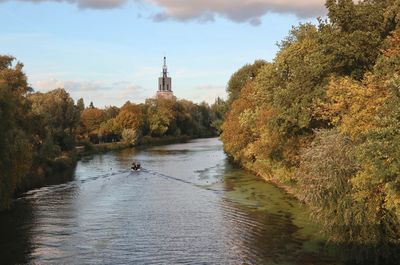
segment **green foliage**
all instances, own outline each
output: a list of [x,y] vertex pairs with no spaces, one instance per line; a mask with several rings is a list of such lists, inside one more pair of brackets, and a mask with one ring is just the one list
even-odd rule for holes
[[[305,24],[293,29],[288,37],[280,45],[281,49],[275,60],[274,67],[276,72],[273,87],[270,92],[272,96],[270,102],[276,113],[274,120],[273,130],[277,130],[288,135],[300,135],[310,133],[311,130],[319,126],[319,122],[313,118],[313,108],[316,99],[323,97],[325,92],[324,87],[327,81],[327,76],[329,72],[329,64],[324,57],[321,47],[318,31],[313,25]],[[259,82],[265,82],[272,83],[264,78]],[[270,84],[265,85],[261,83],[261,87],[268,87]],[[262,69],[268,71],[272,71],[269,69]],[[270,73],[266,76],[270,78]]]
[[328,11],[329,23],[324,23],[320,24],[321,36],[323,40],[323,47],[333,64],[332,67],[337,75],[350,76],[357,80],[361,80],[366,72],[372,69],[379,54],[380,47],[383,41],[399,24],[398,14],[399,8],[399,2],[395,0],[375,1],[362,1],[357,4],[351,0],[328,0],[326,4]]
[[121,133],[123,129],[122,127],[117,128],[116,121],[114,118],[112,118],[101,123],[98,131],[99,136],[103,136],[113,134]]
[[[145,125],[148,129],[148,135],[156,137],[165,136],[165,135],[172,136],[186,135],[192,137],[204,137],[216,135],[216,130],[211,126],[214,119],[212,111],[209,105],[205,103],[195,104],[193,102],[185,100],[181,100],[157,98],[158,99],[147,99],[145,105]],[[146,128],[142,131],[146,132]]]
[[228,97],[228,103],[230,104],[235,100],[237,99],[241,90],[246,84],[257,76],[260,70],[266,63],[266,62],[262,60],[257,60],[259,61],[256,61],[252,64],[247,64],[241,68],[236,72],[232,75],[228,83],[227,89]]
[[116,142],[122,138],[126,143],[113,144],[102,149],[109,150],[111,145],[120,148],[137,144],[141,139],[142,135],[148,138],[152,136],[163,137],[167,142],[185,138],[215,136],[217,132],[213,125],[217,126],[216,119],[220,124],[226,111],[226,103],[219,98],[213,106],[213,110],[207,103],[196,104],[186,100],[148,99],[145,104],[134,104],[128,101],[120,108],[110,106],[100,110],[94,106],[92,101],[87,109],[82,98],[78,100],[76,105],[68,93],[62,88],[55,89],[45,93],[32,93],[32,89],[27,85],[27,79],[22,70],[23,65],[19,63],[13,64],[14,58],[10,56],[0,56],[0,205],[0,209],[9,208],[15,193],[46,184],[46,180],[51,181],[57,171],[67,172],[74,164],[75,140],[85,146],[85,151],[95,149],[89,141],[97,142],[101,141]]
[[[27,79],[22,70],[23,65],[19,63],[13,64],[14,58],[9,56],[0,56],[0,175],[0,209],[9,208],[13,197],[17,191],[21,191],[34,186],[41,182],[45,169],[50,169],[56,165],[55,161],[62,155],[62,151],[68,151],[74,149],[75,130],[79,122],[80,110],[69,95],[62,89],[58,89],[45,93],[29,93],[33,90],[27,85]],[[30,173],[32,172],[40,172],[36,175]]]
[[339,133],[336,129],[317,131],[314,139],[310,146],[303,150],[301,156],[301,163],[296,177],[299,183],[299,192],[302,199],[311,207],[311,211],[314,217],[321,221],[324,226],[322,230],[335,240],[340,242],[344,242],[354,240],[356,236],[360,235],[360,231],[363,227],[363,220],[360,212],[354,212],[361,209],[356,208],[351,193],[353,187],[350,180],[355,176],[359,168],[355,156],[355,146],[349,138]]
[[29,99],[32,104],[32,112],[37,118],[41,120],[42,126],[53,138],[53,142],[57,145],[61,147],[62,150],[71,150],[74,146],[74,139],[75,131],[78,126],[80,119],[80,109],[74,105],[74,101],[64,89],[59,88],[46,93],[39,93],[39,92],[29,95]]
[[83,98],[79,98],[81,99],[78,99],[76,106],[78,111],[79,111],[80,114],[82,114],[82,113],[85,108],[85,104]]
[[211,106],[212,118],[213,122],[212,120],[211,126],[216,130],[218,134],[222,134],[222,128],[221,128],[227,112],[228,112],[228,108],[229,106],[226,101],[218,97],[215,101]]
[[319,26],[307,24],[294,27],[286,38],[279,44],[280,49],[272,63],[263,63],[255,73],[251,71],[253,65],[246,65],[235,73],[228,84],[229,110],[222,125],[222,138],[225,151],[242,165],[264,176],[284,182],[297,182],[299,186],[298,195],[309,205],[313,215],[323,224],[323,230],[329,234],[333,242],[354,245],[372,247],[376,256],[375,264],[388,261],[388,249],[400,245],[400,150],[400,34],[399,23],[400,0],[374,1],[328,0],[326,4],[328,11],[328,19],[319,21]]
[[13,68],[13,62],[14,58],[9,56],[0,56],[0,151],[0,209],[7,208],[10,206],[12,198],[16,189],[26,175],[33,162],[33,147],[31,143],[32,138],[28,134],[31,130],[31,119],[29,113],[29,104],[25,97],[29,89],[27,85],[26,78],[22,70],[22,64],[18,63]]
[[175,122],[175,115],[173,107],[175,101],[167,99],[160,98],[158,99],[150,99],[146,100],[147,110],[147,118],[149,126],[150,134],[152,136],[162,136],[166,134],[169,129],[173,126],[173,122]]
[[104,109],[90,108],[84,109],[81,113],[80,125],[78,126],[79,140],[89,136],[96,136],[100,137],[100,141],[115,140],[119,140],[123,135],[124,130],[128,131],[133,130],[144,136],[160,137],[169,136],[178,136],[185,135],[191,137],[205,137],[217,135],[217,129],[213,126],[218,122],[221,124],[226,111],[227,105],[222,99],[218,99],[212,108],[207,103],[196,104],[187,100],[182,100],[158,98],[147,99],[144,104],[135,104],[128,101],[120,108],[109,106]]
[[128,143],[132,145],[137,145],[135,144],[139,143],[141,134],[139,130],[137,129],[124,129],[122,132],[122,137],[124,141],[124,142]]
[[61,151],[61,149],[58,145],[54,144],[52,135],[49,133],[47,133],[46,137],[41,145],[39,150],[39,154],[41,158],[48,159],[50,160],[55,158],[60,155]]

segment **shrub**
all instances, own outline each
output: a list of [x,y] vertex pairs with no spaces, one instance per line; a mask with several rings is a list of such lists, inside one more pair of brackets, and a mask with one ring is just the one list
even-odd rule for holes
[[122,133],[122,137],[125,142],[130,144],[135,145],[139,142],[141,134],[139,130],[137,129],[124,129]]

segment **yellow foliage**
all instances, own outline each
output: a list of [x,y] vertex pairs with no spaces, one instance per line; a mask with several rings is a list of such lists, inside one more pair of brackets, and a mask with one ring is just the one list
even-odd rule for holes
[[392,35],[388,38],[386,42],[387,48],[383,51],[383,55],[386,57],[389,57],[400,56],[400,28],[398,28],[398,29],[394,31]]
[[372,76],[367,76],[363,84],[350,78],[346,78],[340,79],[332,78],[327,89],[327,102],[323,103],[319,102],[317,107],[316,114],[329,121],[333,126],[338,126],[340,131],[348,135],[353,139],[357,139],[368,133],[372,130],[377,128],[379,119],[379,114],[380,110],[388,96],[387,89],[379,83],[374,81]]
[[245,155],[244,149],[251,140],[251,134],[248,130],[247,126],[240,122],[240,116],[245,110],[249,110],[252,106],[252,102],[249,98],[249,95],[253,89],[253,85],[250,81],[242,90],[239,98],[232,103],[230,112],[228,114],[222,127],[223,132],[221,138],[223,141],[225,150],[232,155],[235,160],[240,161]]

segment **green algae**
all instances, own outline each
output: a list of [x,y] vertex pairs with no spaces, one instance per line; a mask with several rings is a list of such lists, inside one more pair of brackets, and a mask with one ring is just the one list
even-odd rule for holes
[[[302,252],[319,253],[325,246],[326,238],[320,232],[320,228],[317,223],[312,221],[307,208],[294,197],[275,185],[264,180],[252,174],[240,169],[231,168],[225,172],[223,179],[223,185],[225,192],[224,194],[225,198],[242,206],[251,214],[271,216],[277,216],[290,221],[290,225],[296,227],[295,232],[290,235],[298,240],[302,241]],[[284,226],[281,233],[287,233]]]

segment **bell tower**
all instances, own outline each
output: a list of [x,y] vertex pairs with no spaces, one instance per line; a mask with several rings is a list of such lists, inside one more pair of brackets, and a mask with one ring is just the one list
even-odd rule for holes
[[162,75],[158,80],[158,86],[157,97],[161,97],[171,99],[173,98],[173,94],[172,87],[171,77],[168,77],[168,71],[166,61],[166,57],[164,57],[164,62],[162,70]]

